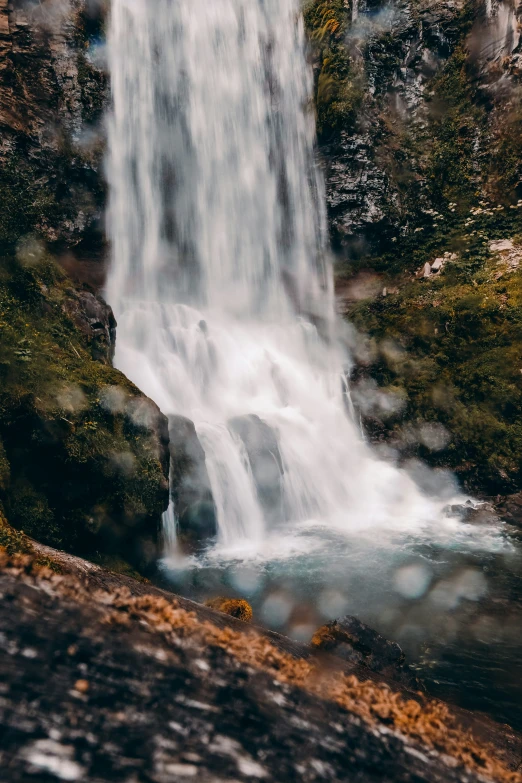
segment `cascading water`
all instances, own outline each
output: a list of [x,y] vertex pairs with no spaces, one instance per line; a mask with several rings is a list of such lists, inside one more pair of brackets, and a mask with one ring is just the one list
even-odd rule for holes
[[[119,321],[116,364],[169,415],[181,414],[194,422],[204,451],[218,518],[220,545],[261,547],[273,528],[321,525],[343,531],[361,531],[378,527],[399,530],[421,529],[439,516],[443,500],[427,500],[407,474],[371,454],[351,416],[343,380],[346,358],[337,335],[331,268],[327,256],[323,187],[314,162],[313,118],[310,112],[311,76],[307,63],[299,0],[113,0],[109,49],[114,107],[110,125],[109,177],[111,189],[109,224],[114,254],[107,294]],[[234,417],[257,415],[276,435],[281,466],[280,518],[267,520],[243,443],[229,424]]]
[[[418,652],[421,641],[452,651],[467,690],[475,692],[476,672],[466,675],[469,659],[475,659],[477,626],[457,638],[455,612],[484,596],[492,583],[491,571],[486,579],[481,564],[495,565],[501,557],[514,572],[517,565],[496,526],[478,528],[447,517],[441,510],[456,490],[422,492],[407,473],[376,457],[362,438],[352,415],[343,377],[348,367],[337,321],[326,237],[323,188],[314,161],[313,119],[310,113],[311,76],[306,64],[300,0],[113,0],[109,47],[114,107],[109,126],[110,232],[114,254],[107,292],[119,322],[116,364],[175,421],[178,414],[195,423],[217,512],[218,544],[195,559],[182,557],[176,549],[175,507],[165,517],[167,549],[163,572],[176,589],[201,599],[224,589],[250,598],[258,620],[298,638],[309,639],[319,622],[349,611],[401,642],[431,682],[448,681],[448,669]],[[248,429],[264,428],[266,464],[253,463],[248,446]],[[504,659],[488,647],[479,660],[480,677],[489,684]],[[269,504],[259,489],[269,484]],[[502,697],[509,700],[510,679]]]

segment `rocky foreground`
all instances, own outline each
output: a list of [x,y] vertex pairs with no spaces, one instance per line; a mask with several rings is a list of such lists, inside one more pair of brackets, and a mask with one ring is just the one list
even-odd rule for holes
[[124,576],[117,576],[71,556],[44,551],[55,570],[37,566],[34,557],[8,556],[0,553],[0,648],[0,764],[5,781],[152,781],[160,783],[195,778],[204,781],[427,781],[522,780],[517,770],[522,760],[522,745],[513,733],[480,717],[462,713],[451,715],[447,707],[331,656],[316,657],[309,649]]

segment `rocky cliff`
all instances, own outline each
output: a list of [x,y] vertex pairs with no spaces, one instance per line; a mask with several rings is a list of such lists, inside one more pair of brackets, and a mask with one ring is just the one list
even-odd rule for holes
[[4,206],[0,222],[0,245],[9,247],[26,234],[35,232],[62,251],[83,244],[93,253],[103,242],[103,211],[105,188],[100,172],[103,153],[103,125],[101,121],[108,83],[103,68],[102,34],[103,26],[103,3],[92,0],[45,0],[38,2],[15,0],[0,0],[0,197]]
[[374,2],[315,1],[305,8],[315,70],[318,129],[325,168],[331,235],[337,258],[339,298],[342,310],[358,328],[360,336],[350,343],[356,359],[353,396],[374,440],[387,446],[382,453],[407,464],[419,457],[438,467],[452,467],[470,490],[492,495],[517,491],[522,484],[519,461],[520,439],[522,343],[520,329],[520,236],[522,232],[522,148],[520,8],[519,2]]
[[342,258],[388,250],[390,242],[397,243],[395,250],[400,256],[405,239],[417,230],[416,242],[432,237],[434,225],[450,217],[466,216],[482,197],[507,206],[517,203],[522,185],[519,92],[522,58],[519,29],[522,10],[517,2],[425,2],[421,0],[345,3],[340,0],[315,1],[305,11],[312,40],[316,75],[319,137],[326,162],[329,212],[334,246]]

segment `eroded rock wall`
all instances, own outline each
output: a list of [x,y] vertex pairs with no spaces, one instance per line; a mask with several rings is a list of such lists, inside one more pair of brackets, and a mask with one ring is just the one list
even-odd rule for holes
[[92,253],[103,245],[103,210],[105,191],[101,170],[104,136],[102,114],[107,95],[107,80],[103,64],[103,4],[89,0],[43,0],[39,2],[16,0],[2,0],[0,4],[0,196],[5,205],[0,222],[0,245],[10,247],[28,233],[35,233],[62,249],[85,243]]
[[307,5],[307,24],[311,36],[317,87],[318,129],[325,164],[330,225],[334,247],[342,261],[383,252],[393,240],[398,251],[416,230],[425,231],[430,209],[447,212],[454,201],[463,214],[479,197],[489,197],[509,206],[521,196],[520,134],[520,23],[522,12],[518,0],[470,1],[465,0],[428,2],[413,0],[341,3],[334,0],[315,0]]

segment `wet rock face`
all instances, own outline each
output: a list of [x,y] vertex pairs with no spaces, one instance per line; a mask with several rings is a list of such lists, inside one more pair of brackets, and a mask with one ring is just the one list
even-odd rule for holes
[[[478,6],[457,2],[415,3],[405,0],[391,4],[379,1],[357,3],[357,13],[346,11],[344,44],[351,83],[364,79],[364,95],[353,122],[320,139],[325,165],[329,219],[334,247],[342,259],[393,250],[389,243],[392,234],[396,242],[423,222],[419,210],[446,208],[452,198],[460,202],[463,194],[451,183],[452,174],[438,168],[437,158],[448,139],[443,134],[433,147],[442,118],[465,97],[470,119],[460,117],[462,138],[468,134],[475,144],[465,151],[458,150],[458,138],[444,154],[456,158],[473,158],[475,189],[484,187],[503,203],[512,197],[507,182],[498,189],[498,171],[503,161],[496,161],[497,150],[514,133],[505,122],[519,101],[516,91],[520,76],[520,3],[500,0]],[[452,59],[463,57],[458,69],[461,84],[453,75]]]
[[341,619],[329,623],[318,630],[312,640],[312,644],[315,648],[329,652],[345,660],[355,664],[363,665],[373,671],[382,675],[388,679],[396,681],[413,688],[418,689],[420,685],[416,678],[405,663],[405,656],[400,646],[396,643],[388,640],[353,616],[346,616]]
[[197,435],[194,423],[188,419],[180,416],[171,416],[170,423],[171,491],[178,520],[178,531],[181,541],[188,549],[199,550],[207,545],[217,534],[217,516],[208,473],[205,461],[205,454]]
[[499,501],[501,502],[496,505],[496,510],[499,516],[507,522],[522,529],[522,492],[521,492],[507,496]]
[[102,26],[95,21],[101,17],[103,3],[94,4],[88,0],[42,0],[38,2],[15,0],[0,0],[0,195],[14,207],[0,218],[0,244],[10,245],[26,234],[34,232],[51,242],[71,247],[82,241],[95,247],[100,244],[102,236],[102,218],[105,193],[101,168],[103,153],[103,127],[100,121],[108,96],[108,82],[103,66],[93,55]]
[[268,523],[280,521],[282,514],[282,486],[283,466],[276,434],[270,426],[257,415],[247,415],[229,420],[229,428],[242,440],[250,464],[259,499]]
[[366,232],[388,218],[397,199],[386,171],[379,167],[374,158],[373,140],[370,134],[350,134],[343,132],[339,141],[322,149],[326,164],[327,202],[331,235],[334,246],[339,251],[349,248],[355,250],[359,244],[366,248],[367,239]]
[[112,309],[101,296],[88,291],[76,291],[72,288],[64,306],[67,312],[77,327],[81,330],[92,350],[93,358],[110,366],[114,357],[116,337],[116,328],[117,324]]
[[450,54],[457,34],[456,23],[461,9],[459,4],[442,3],[417,6],[404,0],[391,6],[385,3],[359,3],[357,16],[349,26],[347,45],[353,62],[364,72],[367,83],[365,100],[354,127],[341,132],[338,137],[322,146],[326,164],[327,202],[334,245],[341,254],[363,252],[374,246],[379,235],[399,226],[404,212],[403,194],[405,182],[414,186],[421,177],[419,161],[414,160],[409,149],[400,149],[401,140],[393,138],[401,123],[425,126],[428,120],[426,98],[429,82]]

